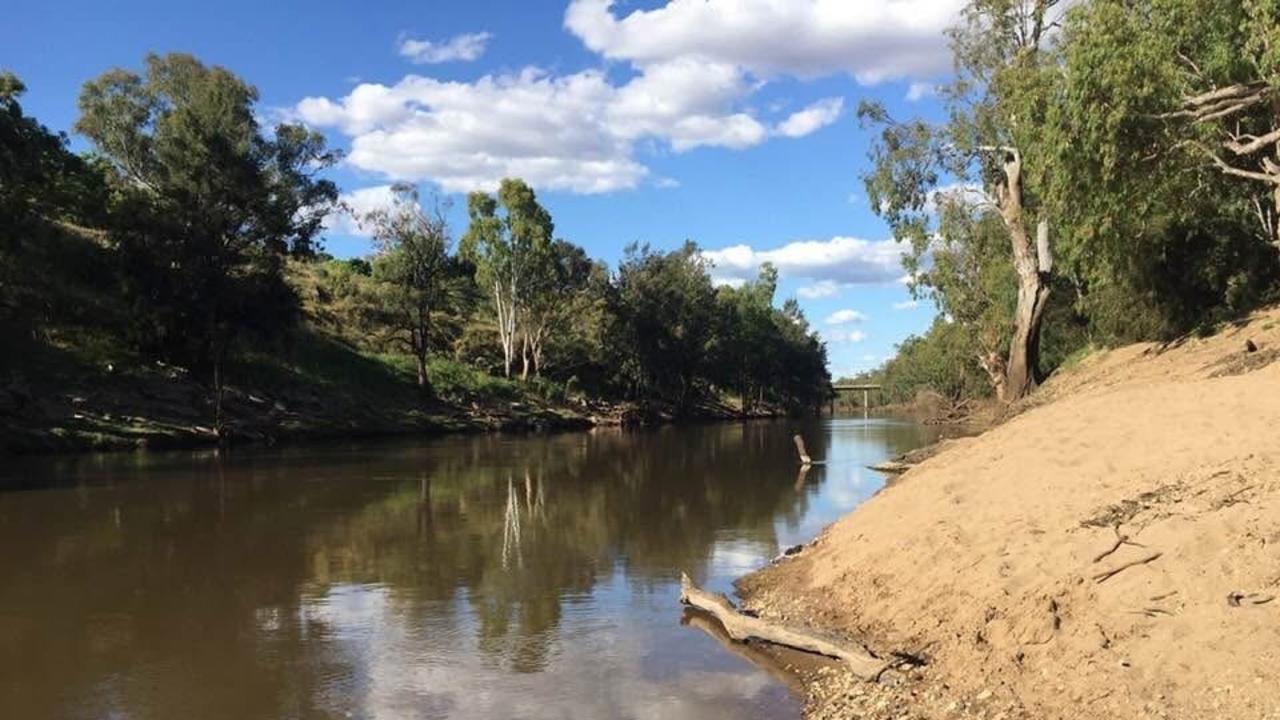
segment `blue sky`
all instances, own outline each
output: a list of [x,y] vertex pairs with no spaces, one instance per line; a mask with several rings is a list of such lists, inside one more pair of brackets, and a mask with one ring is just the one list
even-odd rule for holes
[[[884,224],[869,209],[859,176],[866,168],[867,137],[852,115],[862,98],[881,99],[897,117],[940,112],[928,86],[945,79],[947,61],[942,30],[955,16],[958,0],[571,0],[435,2],[218,2],[52,0],[11,4],[0,32],[0,67],[13,70],[29,87],[23,106],[53,129],[71,131],[80,84],[113,66],[138,69],[146,52],[184,51],[237,72],[259,88],[263,118],[302,120],[350,154],[332,176],[356,204],[377,202],[390,182],[405,179],[454,199],[453,231],[465,229],[463,193],[516,173],[532,183],[556,220],[557,233],[614,266],[633,240],[668,249],[690,238],[716,262],[715,276],[726,282],[752,276],[763,259],[781,268],[780,299],[797,296],[814,326],[827,338],[833,374],[845,374],[879,364],[907,334],[924,331],[935,312],[927,302],[913,307]],[[336,222],[325,243],[336,256],[364,254],[369,245],[348,222]]]

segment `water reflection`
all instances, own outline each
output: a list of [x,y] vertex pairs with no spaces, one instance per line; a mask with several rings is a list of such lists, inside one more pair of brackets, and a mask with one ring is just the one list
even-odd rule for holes
[[[798,714],[798,705],[779,681],[704,633],[681,627],[676,588],[681,569],[716,589],[804,539],[879,488],[881,479],[862,466],[924,443],[934,431],[895,423],[856,420],[805,426],[779,422],[664,429],[642,434],[609,431],[542,438],[469,437],[426,442],[212,455],[140,455],[14,462],[0,472],[0,707],[13,717],[320,717],[417,718],[774,717]],[[790,436],[803,430],[813,455],[829,462],[798,476]]]

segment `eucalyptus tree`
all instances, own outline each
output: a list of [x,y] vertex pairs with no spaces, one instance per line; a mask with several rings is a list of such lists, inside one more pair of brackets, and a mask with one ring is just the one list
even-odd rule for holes
[[626,248],[625,257],[618,269],[610,299],[615,323],[611,344],[617,356],[615,364],[632,397],[645,399],[654,397],[670,402],[680,411],[687,410],[697,397],[700,386],[708,377],[710,352],[714,339],[716,315],[716,293],[708,273],[709,264],[692,241],[678,249],[664,253],[634,244]]
[[1280,2],[1269,0],[1158,0],[1151,3],[1142,32],[1133,39],[1164,55],[1163,60],[1173,66],[1167,74],[1178,94],[1179,107],[1164,114],[1165,118],[1185,121],[1184,142],[1224,175],[1257,184],[1266,197],[1253,197],[1255,214],[1266,237],[1280,249]]
[[110,233],[123,256],[135,309],[135,337],[145,347],[212,373],[216,424],[222,430],[221,403],[225,360],[234,341],[248,332],[271,337],[296,317],[296,296],[283,279],[282,266],[286,255],[311,255],[324,218],[336,201],[336,187],[316,175],[336,160],[321,136],[297,125],[281,124],[268,134],[261,131],[254,109],[258,91],[225,68],[206,66],[188,54],[148,55],[143,75],[121,69],[110,70],[82,87],[76,130],[89,138],[110,164],[117,197]]
[[[872,207],[888,221],[897,239],[910,243],[906,261],[918,287],[931,289],[943,306],[964,304],[951,302],[954,292],[980,293],[1004,261],[972,246],[989,242],[995,218],[1008,246],[1007,258],[1017,282],[1009,324],[996,323],[982,329],[990,336],[979,359],[1002,400],[1015,400],[1037,385],[1041,326],[1049,296],[1053,264],[1049,221],[1039,197],[1040,187],[1051,170],[1044,162],[1041,135],[1058,76],[1053,50],[1053,32],[1061,16],[1060,0],[972,0],[949,33],[956,69],[955,81],[942,92],[949,119],[940,125],[922,120],[896,122],[880,104],[864,103],[859,112],[865,123],[882,129],[870,152],[874,168],[864,177]],[[969,259],[947,267],[929,265],[935,254]],[[984,309],[956,319],[967,322],[992,316]],[[939,193],[948,181],[959,191]]]
[[1061,92],[1050,110],[1044,144],[1054,170],[1043,186],[1043,198],[1055,216],[1071,216],[1071,225],[1062,229],[1062,264],[1094,326],[1104,324],[1119,341],[1179,333],[1219,314],[1240,312],[1263,295],[1277,272],[1275,187],[1265,176],[1276,171],[1275,140],[1277,107],[1277,69],[1260,48],[1276,48],[1278,3],[1247,0],[1095,0],[1074,6],[1063,28]]
[[441,207],[430,215],[422,208],[416,188],[406,183],[392,186],[392,203],[365,214],[362,224],[371,230],[377,249],[372,266],[373,277],[379,284],[384,326],[390,330],[390,339],[406,348],[415,360],[418,386],[426,392],[431,390],[427,368],[433,333],[433,314],[441,312],[457,293],[450,262],[448,228]]
[[549,254],[554,228],[551,216],[539,203],[532,189],[520,179],[503,179],[496,198],[484,192],[473,192],[468,197],[469,228],[461,239],[460,253],[476,265],[478,281],[490,292],[503,354],[505,376],[510,377],[519,342],[523,362],[522,375],[527,377],[531,362],[527,324],[530,305],[540,279],[550,268]]
[[521,331],[522,356],[526,361],[524,375],[530,366],[535,376],[541,376],[547,361],[547,346],[566,331],[576,314],[583,311],[584,294],[595,276],[603,272],[581,247],[562,239],[555,239],[539,257],[530,278],[527,309]]

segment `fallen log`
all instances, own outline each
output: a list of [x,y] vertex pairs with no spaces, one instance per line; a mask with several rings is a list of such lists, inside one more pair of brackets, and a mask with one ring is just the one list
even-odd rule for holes
[[901,474],[912,468],[913,464],[891,460],[867,466],[871,470],[887,474]]
[[723,626],[729,637],[738,642],[758,640],[838,659],[844,662],[856,677],[869,681],[876,681],[891,664],[874,656],[863,647],[849,644],[836,638],[817,634],[807,630],[774,624],[739,612],[735,605],[723,594],[707,592],[695,586],[686,573],[681,576],[681,602],[710,614]]
[[782,659],[759,648],[755,648],[735,640],[729,636],[720,622],[704,611],[687,607],[681,619],[681,625],[698,629],[715,639],[727,651],[755,666],[760,668],[782,683],[799,696],[804,695],[804,685],[798,672],[788,667]]

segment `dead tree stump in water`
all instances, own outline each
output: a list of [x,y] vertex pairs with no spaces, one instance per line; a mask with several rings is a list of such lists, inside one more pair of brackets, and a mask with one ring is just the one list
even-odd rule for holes
[[800,435],[796,434],[793,439],[802,465],[807,466],[812,464],[811,459],[807,453],[803,439]]
[[740,642],[754,639],[838,659],[844,662],[857,677],[870,681],[876,680],[891,664],[874,656],[864,648],[805,630],[778,625],[739,612],[730,600],[722,594],[708,592],[696,587],[687,575],[682,573],[681,584],[681,602],[708,613],[719,621],[731,639]]

